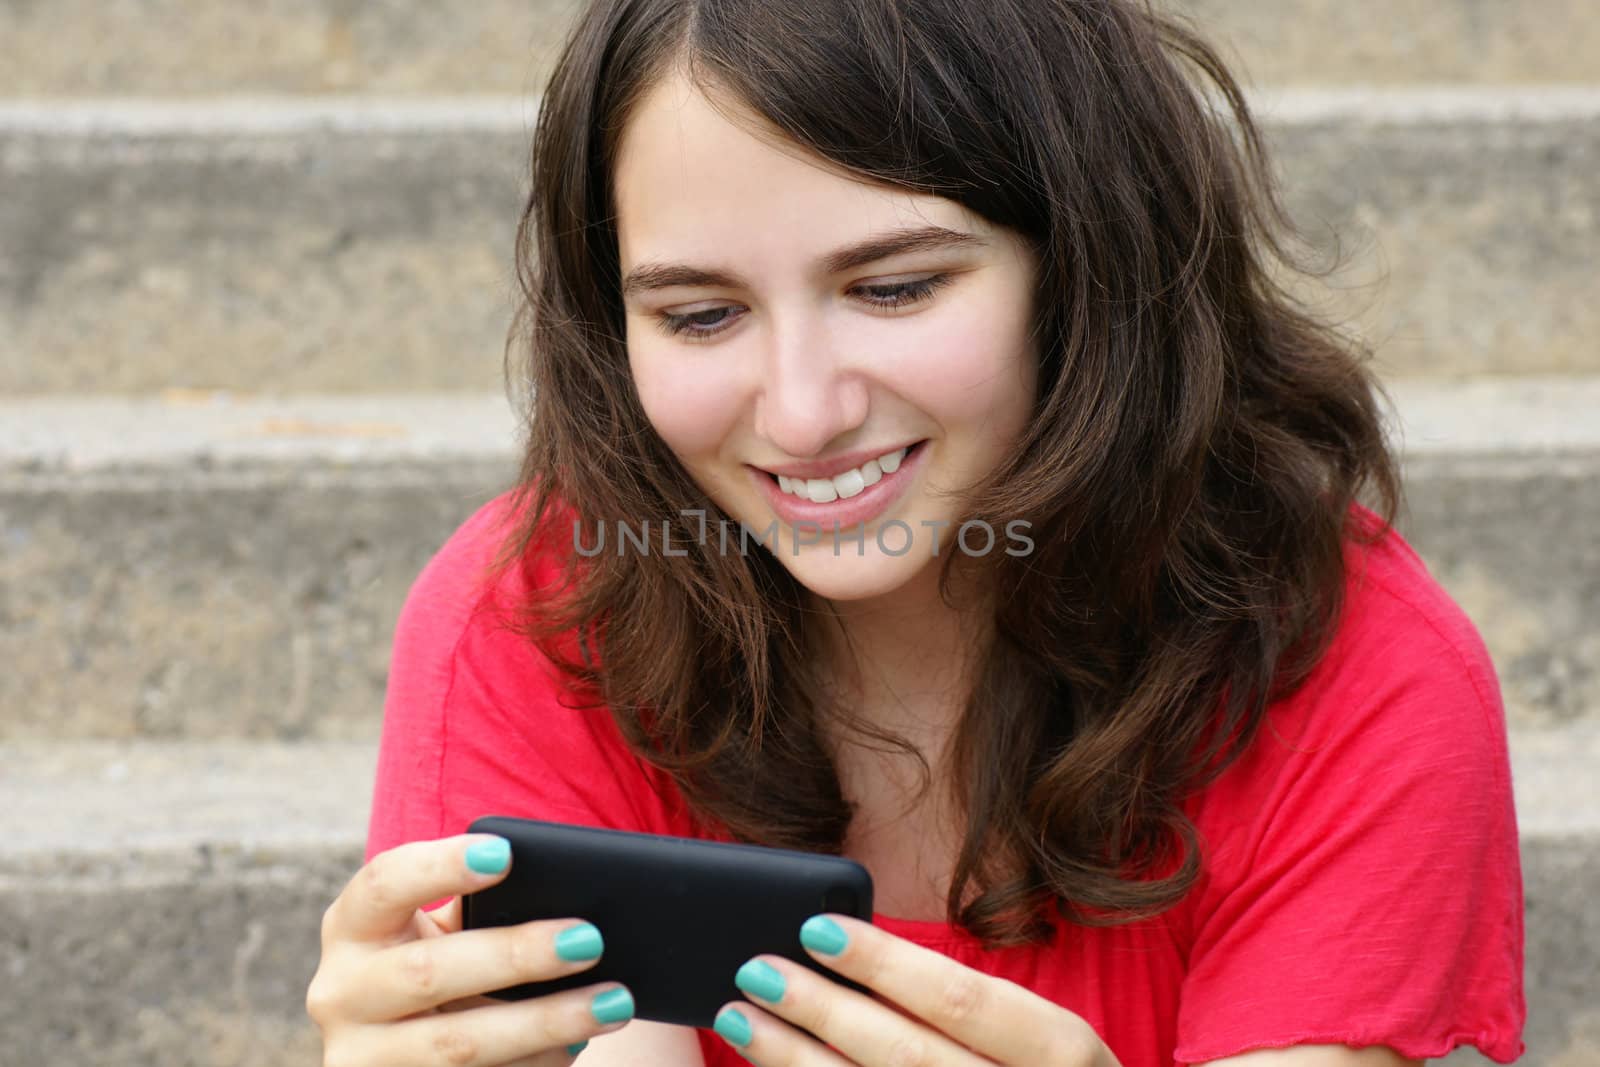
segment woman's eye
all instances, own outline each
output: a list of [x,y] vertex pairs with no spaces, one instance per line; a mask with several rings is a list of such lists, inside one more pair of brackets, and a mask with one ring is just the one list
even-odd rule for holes
[[[941,274],[913,282],[882,285],[864,285],[855,287],[850,291],[863,294],[866,303],[879,307],[898,307],[924,300],[951,280],[950,276]],[[732,320],[727,314],[732,308],[718,307],[680,315],[657,313],[657,324],[668,336],[680,336],[690,340],[700,340],[723,332]]]

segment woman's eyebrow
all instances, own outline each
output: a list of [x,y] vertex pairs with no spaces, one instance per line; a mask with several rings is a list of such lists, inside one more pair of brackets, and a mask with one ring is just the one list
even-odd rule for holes
[[[814,265],[819,272],[829,275],[851,270],[897,254],[941,248],[988,246],[989,240],[978,235],[937,226],[924,226],[891,230],[824,255]],[[724,269],[677,263],[643,263],[630,270],[621,288],[624,297],[653,290],[677,286],[697,286],[739,288],[746,284],[737,275]]]

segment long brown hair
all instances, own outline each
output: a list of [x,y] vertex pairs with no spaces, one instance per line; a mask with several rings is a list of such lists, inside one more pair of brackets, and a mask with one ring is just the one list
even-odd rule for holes
[[[524,606],[514,624],[613,716],[636,753],[672,775],[697,816],[745,841],[837,854],[852,818],[822,727],[829,722],[918,757],[916,747],[833,706],[810,650],[808,593],[769,552],[719,552],[716,542],[577,559],[570,532],[694,511],[724,517],[650,427],[627,370],[611,180],[617,139],[640,96],[676,68],[739,103],[791,141],[869,181],[948,198],[1031,241],[1040,256],[1035,322],[1040,364],[1036,412],[1012,457],[965,498],[971,518],[1030,521],[1031,555],[988,554],[977,563],[994,597],[995,640],[985,649],[950,752],[966,828],[948,901],[948,918],[997,947],[1046,936],[1052,913],[1092,926],[1149,917],[1178,902],[1199,874],[1198,836],[1178,804],[1241,754],[1271,701],[1294,691],[1326,648],[1341,607],[1343,539],[1359,537],[1351,505],[1367,489],[1386,525],[1399,507],[1398,471],[1384,439],[1369,351],[1290,294],[1270,272],[1300,272],[1257,129],[1234,77],[1189,25],[1128,0],[826,0],[794,4],[730,0],[594,0],[580,13],[544,94],[532,150],[532,187],[518,231],[517,266],[524,298],[508,344],[508,375],[526,415],[527,448],[513,503],[520,518],[495,565],[563,549],[565,585]],[[940,585],[947,595],[954,552],[945,555]]]

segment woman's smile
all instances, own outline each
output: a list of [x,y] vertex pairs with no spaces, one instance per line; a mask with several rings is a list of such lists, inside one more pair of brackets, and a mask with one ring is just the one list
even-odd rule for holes
[[[907,447],[899,447],[852,466],[844,466],[852,457],[829,463],[786,464],[773,469],[750,466],[751,475],[778,518],[792,526],[807,522],[829,531],[865,524],[879,518],[903,496],[920,469],[927,441],[918,441]],[[791,477],[785,470],[801,475],[820,469],[839,469],[830,477]]]

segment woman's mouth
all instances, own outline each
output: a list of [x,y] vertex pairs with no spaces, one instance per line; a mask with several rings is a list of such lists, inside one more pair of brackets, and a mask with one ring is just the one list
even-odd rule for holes
[[907,487],[926,450],[927,439],[867,459],[856,467],[833,473],[827,477],[796,477],[752,467],[752,472],[769,504],[780,519],[791,524],[803,522],[830,527],[837,522],[841,528],[871,521],[889,508]]
[[863,464],[826,478],[793,478],[781,474],[768,476],[776,480],[781,491],[812,503],[825,504],[857,496],[889,474],[895,473],[911,450],[922,443],[918,443],[911,446],[899,448],[869,460]]

